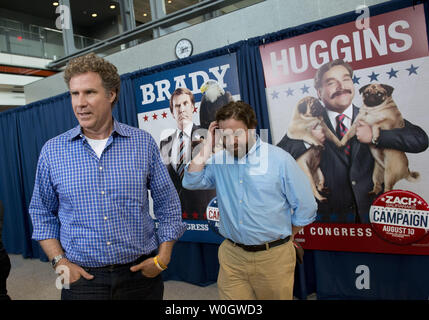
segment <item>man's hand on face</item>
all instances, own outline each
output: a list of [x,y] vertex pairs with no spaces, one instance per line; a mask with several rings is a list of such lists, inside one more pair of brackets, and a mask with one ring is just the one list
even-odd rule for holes
[[219,138],[219,135],[216,136],[216,132],[219,128],[218,122],[214,121],[209,125],[207,138],[204,145],[204,157],[206,160],[211,156],[214,146],[215,148],[217,143],[216,139]]
[[213,153],[213,149],[216,145],[216,131],[219,127],[216,121],[213,121],[209,126],[206,139],[203,140],[202,146],[199,150],[198,154],[193,158],[189,166],[188,170],[189,172],[200,171],[204,168],[206,162],[210,157]]
[[367,144],[371,143],[372,141],[373,136],[372,131],[372,127],[368,124],[362,121],[359,121],[358,124],[356,132],[356,138],[357,138],[359,142]]

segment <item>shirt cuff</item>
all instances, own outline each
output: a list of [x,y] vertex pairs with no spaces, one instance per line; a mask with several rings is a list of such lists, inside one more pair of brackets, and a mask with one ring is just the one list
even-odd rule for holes
[[187,229],[187,225],[185,222],[181,221],[173,225],[170,223],[166,223],[165,225],[161,225],[161,222],[158,228],[158,238],[160,243],[166,242],[169,241],[176,241],[180,239],[186,230]]
[[60,240],[60,235],[59,226],[51,226],[48,228],[37,228],[33,229],[32,239],[38,241],[49,239],[55,239]]

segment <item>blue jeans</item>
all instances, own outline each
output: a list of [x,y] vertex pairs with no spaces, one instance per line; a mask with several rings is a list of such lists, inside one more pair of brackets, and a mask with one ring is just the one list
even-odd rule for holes
[[83,268],[89,273],[95,277],[91,280],[87,280],[83,277],[71,284],[69,289],[62,289],[61,296],[62,300],[163,300],[164,285],[161,274],[154,278],[147,278],[140,271],[134,272],[130,272],[130,267],[143,261],[145,259],[138,259],[140,261],[120,266],[114,266],[98,268]]

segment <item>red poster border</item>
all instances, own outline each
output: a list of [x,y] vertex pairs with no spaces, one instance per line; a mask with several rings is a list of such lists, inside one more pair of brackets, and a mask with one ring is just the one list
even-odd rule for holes
[[[304,249],[340,251],[379,253],[404,254],[429,255],[429,234],[418,242],[408,245],[400,245],[391,243],[379,237],[370,224],[346,224],[324,223],[312,223],[304,228],[300,233],[295,236],[295,240],[301,244]],[[326,230],[330,230],[331,235],[326,235]],[[338,235],[335,235],[335,231],[338,231]],[[372,235],[368,236],[369,232]],[[362,233],[362,236],[358,235]]]

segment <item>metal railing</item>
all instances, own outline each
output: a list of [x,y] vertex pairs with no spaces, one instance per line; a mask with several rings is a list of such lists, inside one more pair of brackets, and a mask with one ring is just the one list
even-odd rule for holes
[[[62,33],[60,30],[52,29],[24,23],[10,19],[0,17],[0,52],[35,57],[56,60],[65,56]],[[79,49],[83,49],[101,41],[78,35],[74,35],[75,46]]]

